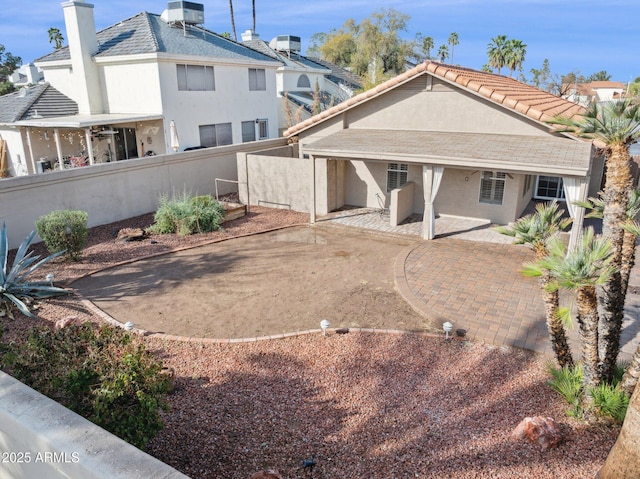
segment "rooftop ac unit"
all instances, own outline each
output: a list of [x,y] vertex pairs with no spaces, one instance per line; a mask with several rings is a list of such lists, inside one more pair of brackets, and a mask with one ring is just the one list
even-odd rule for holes
[[167,16],[167,23],[175,23],[179,22],[185,24],[195,25],[200,24],[204,24],[204,5],[198,3],[183,1],[174,1],[168,3]]
[[301,52],[301,38],[297,36],[287,35],[279,35],[271,40],[269,46],[276,51],[297,52]]

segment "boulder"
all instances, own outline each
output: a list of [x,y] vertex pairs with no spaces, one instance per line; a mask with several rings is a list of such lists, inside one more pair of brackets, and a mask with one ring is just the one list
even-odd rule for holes
[[118,231],[117,236],[117,240],[125,242],[134,241],[139,241],[145,239],[148,235],[143,229],[139,228],[123,228]]
[[545,417],[538,416],[534,417],[527,417],[521,421],[511,434],[511,437],[516,440],[525,440],[539,445],[543,451],[558,446],[564,440],[564,436],[561,431],[557,423],[551,417]]

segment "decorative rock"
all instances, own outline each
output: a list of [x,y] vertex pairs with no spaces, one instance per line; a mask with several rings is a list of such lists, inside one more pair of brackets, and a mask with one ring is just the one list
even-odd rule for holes
[[78,324],[79,321],[77,316],[67,316],[67,317],[57,320],[55,324],[55,329],[57,330],[62,329],[72,324]]
[[272,470],[271,469],[267,470],[259,471],[250,476],[250,479],[282,479],[282,477],[278,471]]
[[347,334],[349,333],[349,329],[347,328],[340,328],[335,331],[337,335],[338,334]]
[[554,419],[547,417],[535,416],[537,417],[526,417],[512,432],[511,437],[516,440],[527,440],[532,443],[538,443],[543,451],[555,447],[561,443],[564,439],[563,435]]
[[123,228],[118,231],[117,236],[117,240],[125,242],[134,241],[139,241],[144,239],[149,235],[141,228]]

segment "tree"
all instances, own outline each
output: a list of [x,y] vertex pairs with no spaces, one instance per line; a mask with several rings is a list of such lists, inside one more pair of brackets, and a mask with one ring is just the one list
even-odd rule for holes
[[233,8],[233,4],[232,0],[229,0],[230,12],[231,23],[233,36],[234,41],[237,41],[237,35],[236,31],[234,13]]
[[527,45],[520,40],[512,39],[507,41],[504,56],[505,64],[510,70],[510,76],[513,76],[513,74],[516,70],[521,68],[525,58]]
[[63,36],[58,28],[56,28],[52,27],[48,29],[49,43],[55,44],[54,45],[54,49],[57,50],[61,48],[64,41],[64,40]]
[[598,304],[596,292],[596,286],[606,282],[615,269],[611,264],[613,251],[609,240],[594,234],[593,228],[587,228],[583,233],[577,245],[569,253],[562,238],[555,236],[548,241],[548,256],[524,266],[524,275],[539,277],[547,270],[551,272],[552,280],[547,287],[551,290],[564,289],[574,291],[576,295],[577,319],[580,329],[584,378],[583,383],[586,392],[585,399],[589,405],[589,391],[598,386],[601,380],[599,364],[598,321]]
[[507,39],[506,35],[499,35],[492,39],[487,48],[488,59],[489,59],[488,63],[490,67],[497,70],[499,75],[501,72],[501,68],[506,66],[506,58],[505,58],[507,43]]
[[0,44],[0,95],[2,95],[15,91],[15,87],[12,83],[8,81],[8,78],[22,63],[21,57],[15,56],[8,52],[5,53],[5,49],[4,45]]
[[422,47],[426,54],[426,59],[431,59],[431,49],[435,47],[434,38],[429,36],[422,39]]
[[606,157],[605,164],[606,168],[605,183],[602,199],[604,203],[603,210],[603,234],[610,242],[613,248],[612,261],[615,270],[606,283],[598,288],[598,312],[599,358],[602,377],[608,382],[613,378],[620,345],[620,335],[624,313],[624,307],[626,292],[622,290],[621,274],[623,245],[624,241],[624,225],[626,221],[629,195],[632,186],[631,161],[629,146],[640,138],[640,105],[633,105],[629,100],[618,102],[609,102],[603,105],[595,103],[589,108],[581,119],[557,118],[550,123],[563,125],[566,131],[571,131],[579,135],[596,140]]
[[588,77],[587,77],[586,81],[587,83],[595,81],[610,81],[611,77],[612,76],[605,71],[606,70],[601,70],[601,71],[594,73]]
[[444,63],[447,58],[449,57],[448,46],[444,44],[439,47],[437,54],[440,59],[441,63]]
[[454,51],[454,47],[458,45],[459,43],[459,38],[457,33],[456,32],[452,32],[449,37],[448,39],[448,43],[451,47],[451,64],[453,64]]
[[[572,220],[568,218],[562,218],[562,211],[558,211],[558,203],[554,201],[549,203],[538,204],[535,213],[522,217],[511,226],[497,228],[498,232],[515,238],[515,244],[524,244],[529,246],[534,253],[534,261],[540,261],[549,254],[547,243],[551,238],[567,228]],[[542,292],[545,309],[545,314],[548,332],[556,359],[560,367],[573,367],[573,359],[563,324],[559,312],[559,294],[557,289],[548,287],[552,282],[551,272],[545,268],[540,268],[539,285]]]
[[376,84],[385,79],[396,75],[404,71],[407,58],[416,58],[420,56],[415,53],[417,41],[404,41],[400,36],[400,32],[406,31],[409,16],[391,8],[378,11],[358,24],[352,19],[347,20],[340,29],[331,30],[328,34],[313,34],[312,39],[312,45],[309,51],[328,61],[349,69],[363,78],[365,84]]
[[551,80],[551,72],[548,58],[545,58],[542,65],[540,69],[531,68],[530,72],[533,76],[531,82],[534,86],[549,92],[548,88]]

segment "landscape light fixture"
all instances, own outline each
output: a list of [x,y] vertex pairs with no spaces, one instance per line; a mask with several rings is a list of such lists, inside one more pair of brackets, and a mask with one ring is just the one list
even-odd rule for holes
[[132,331],[134,328],[134,323],[130,321],[129,321],[124,324],[124,329],[127,331]]
[[45,276],[45,280],[50,283],[50,286],[53,286],[54,279],[54,275],[53,273],[49,273]]
[[320,326],[322,330],[323,336],[326,336],[326,331],[328,327],[329,329],[330,323],[328,320],[324,319],[320,322]]
[[449,334],[449,332],[451,332],[453,328],[453,324],[447,321],[448,322],[444,322],[442,326],[446,336],[445,339],[448,341],[450,339]]

